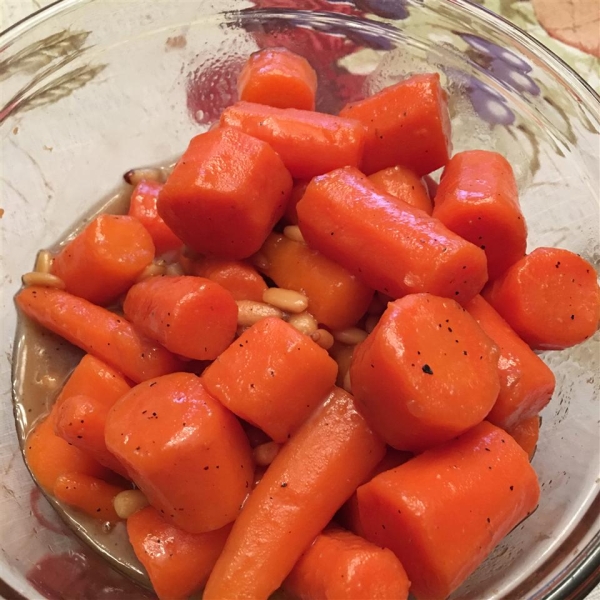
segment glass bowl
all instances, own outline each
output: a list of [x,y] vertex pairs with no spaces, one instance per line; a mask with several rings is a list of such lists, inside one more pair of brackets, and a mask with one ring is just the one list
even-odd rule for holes
[[[20,285],[20,275],[32,268],[36,250],[50,246],[113,192],[128,168],[166,162],[180,154],[191,136],[205,129],[235,97],[235,78],[246,56],[261,46],[283,45],[309,58],[319,75],[318,109],[334,113],[346,102],[382,88],[412,72],[438,70],[449,92],[456,150],[486,148],[503,152],[514,166],[530,231],[529,246],[556,245],[577,252],[599,267],[599,97],[552,53],[504,20],[462,0],[359,0],[353,2],[320,0],[179,0],[127,1],[62,0],[11,28],[0,36],[0,134],[2,170],[0,174],[2,297],[2,349],[0,419],[0,593],[9,598],[138,598],[151,596],[108,567],[63,525],[33,483],[22,460],[10,397],[22,393],[18,377],[24,364],[18,339],[13,343],[17,319],[12,297]],[[566,352],[543,355],[557,375],[557,392],[543,414],[543,428],[534,464],[544,490],[538,510],[515,530],[454,596],[467,599],[582,597],[597,582],[600,553],[598,393],[599,335]],[[19,428],[27,428],[32,416],[16,411]],[[42,367],[33,383],[48,383]]]

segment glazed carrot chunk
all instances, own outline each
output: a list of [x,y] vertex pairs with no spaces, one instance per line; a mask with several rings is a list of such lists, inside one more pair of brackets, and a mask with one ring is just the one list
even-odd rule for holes
[[296,180],[294,183],[286,208],[284,216],[287,223],[297,225],[298,221],[298,217],[296,208],[305,191],[309,181],[305,180]]
[[163,186],[161,183],[149,180],[142,180],[134,189],[131,196],[128,214],[133,217],[139,220],[149,233],[152,239],[156,250],[156,254],[160,255],[166,252],[179,249],[183,244],[180,240],[165,223],[163,219],[158,215],[157,206],[157,202],[158,196]]
[[254,53],[249,58],[242,70],[238,79],[238,92],[241,100],[282,108],[292,108],[310,110],[314,110],[317,81],[316,73],[305,58],[296,54],[285,48],[267,48]]
[[483,250],[468,242],[449,230],[439,221],[395,198],[379,191],[362,173],[352,168],[343,168],[313,179],[297,206],[300,228],[308,245],[352,272],[370,287],[393,297],[422,292],[451,297],[461,302],[468,300],[480,291],[487,279],[486,260]]
[[525,255],[527,239],[527,228],[519,203],[517,186],[511,166],[503,156],[495,152],[477,150],[462,152],[454,156],[445,167],[435,199],[435,207],[432,215],[439,219],[451,230],[485,250],[489,276],[492,281]]
[[308,416],[336,381],[337,365],[324,349],[281,319],[265,317],[246,331],[206,369],[201,377],[206,389],[226,407],[244,420],[260,428],[276,442],[285,442]]
[[191,533],[199,533],[219,529],[237,517],[253,476],[252,450],[238,420],[206,391],[199,378],[190,373],[175,373],[137,385],[115,404],[107,418],[105,434],[107,447],[125,467],[131,478],[168,522]]
[[362,158],[365,138],[365,130],[362,124],[354,119],[344,118],[322,113],[292,109],[280,109],[247,102],[238,102],[223,111],[220,121],[221,126],[233,127],[268,143],[280,156],[292,176],[299,179],[308,179],[346,165],[358,166]]
[[262,271],[280,287],[294,290],[304,293],[308,299],[308,311],[321,323],[335,330],[353,326],[364,314],[373,296],[373,291],[341,266],[301,242],[297,242],[279,234],[272,233],[260,250],[266,261]]
[[498,369],[498,348],[470,315],[454,301],[425,294],[411,295],[391,303],[368,338],[356,348],[350,370],[352,390],[368,421],[387,443],[400,450],[420,451],[453,438],[481,422],[494,405],[500,388]]
[[433,209],[433,205],[428,192],[427,186],[421,178],[408,168],[400,166],[395,166],[384,169],[370,175],[369,179],[379,190],[397,198],[414,207],[422,210],[431,216]]
[[527,454],[530,461],[533,459],[536,449],[538,441],[541,422],[541,418],[537,415],[531,417],[525,418],[506,430],[515,440]]
[[199,360],[213,360],[233,341],[237,325],[237,306],[231,294],[218,284],[204,278],[189,276],[178,277],[152,277],[132,286],[127,294],[123,307],[125,315],[142,333],[159,342],[169,350],[181,356]]
[[450,123],[447,106],[447,97],[440,84],[439,74],[418,74],[387,88],[363,100],[349,104],[340,111],[340,117],[357,119],[366,126],[367,134],[362,169],[365,173],[370,174],[385,168],[399,165],[408,167],[420,177],[445,165],[449,158],[450,146]]
[[498,312],[524,341],[534,349],[545,350],[559,350],[581,343],[593,335],[597,329],[600,316],[600,292],[595,271],[592,265],[578,255],[567,250],[555,248],[538,248],[512,266],[505,274],[484,291],[484,297]]
[[154,508],[149,506],[133,514],[127,521],[127,533],[136,555],[146,570],[156,593],[161,600],[185,600],[193,593],[199,590],[205,585],[209,575],[223,547],[231,527],[229,525],[217,530],[198,534],[189,533],[171,524]]
[[275,224],[282,217],[292,186],[292,180],[277,153],[267,144],[236,129],[226,127],[209,131],[193,138],[160,193],[157,205],[159,215],[181,240],[198,253],[215,255],[222,258],[237,259],[247,258],[258,250]]
[[381,459],[385,451],[384,445],[372,431],[357,411],[352,396],[335,387],[328,397],[282,448],[250,495],[240,515],[235,522],[232,531],[209,579],[203,596],[204,600],[241,599],[266,600],[281,584],[312,541],[328,523],[336,511],[370,471]]
[[284,589],[300,600],[332,599],[341,600],[356,600],[360,598],[386,600],[407,600],[410,583],[405,571],[397,557],[389,550],[381,548],[354,534],[337,527],[329,527],[323,533],[316,537],[309,549],[304,553],[284,583]]
[[18,293],[15,300],[18,307],[27,316],[73,344],[101,359],[136,383],[154,377],[179,370],[182,363],[164,348],[155,342],[138,333],[126,319],[96,305],[58,289],[31,286],[24,289]]
[[480,296],[477,296],[464,306],[470,314],[493,341],[498,345],[500,352],[498,367],[500,378],[500,392],[492,409],[486,419],[496,425],[507,430],[518,422],[538,414],[550,402],[555,386],[555,377],[550,369],[519,337],[494,309]]
[[529,463],[527,455],[507,433],[487,422],[483,422],[458,438],[418,456],[397,468],[382,474],[358,489],[358,495],[361,519],[368,539],[377,545],[391,549],[401,561],[411,582],[411,593],[419,600],[444,599],[459,586],[489,554],[501,539],[536,508],[540,491],[536,475]]
[[93,220],[87,227],[62,249],[54,259],[51,272],[65,282],[65,288],[68,292],[97,304],[105,305],[111,302],[128,289],[145,267],[151,263],[154,257],[155,249],[151,236],[137,219],[129,216],[103,214]]

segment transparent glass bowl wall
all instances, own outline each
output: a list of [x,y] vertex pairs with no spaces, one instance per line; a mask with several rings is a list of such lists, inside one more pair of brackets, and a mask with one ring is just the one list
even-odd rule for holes
[[[522,205],[530,227],[530,246],[559,245],[579,253],[599,267],[599,99],[557,59],[502,21],[462,2],[435,0],[362,0],[354,5],[326,0],[241,2],[227,1],[154,0],[151,4],[120,0],[101,2],[64,0],[4,34],[0,41],[1,122],[0,205],[5,212],[0,224],[1,236],[3,361],[1,365],[0,438],[0,579],[27,598],[40,597],[25,577],[46,555],[65,556],[75,580],[83,580],[103,570],[55,520],[43,497],[38,497],[21,458],[12,413],[10,360],[16,317],[12,301],[21,274],[31,269],[37,249],[50,246],[116,186],[123,172],[132,167],[163,162],[181,154],[191,136],[203,130],[235,96],[235,77],[246,55],[263,45],[284,45],[305,55],[319,72],[319,109],[333,112],[347,101],[378,89],[416,71],[439,71],[448,90],[453,117],[455,150],[480,147],[501,150],[511,161],[519,179]],[[544,488],[538,512],[519,526],[457,594],[457,598],[549,597],[586,584],[598,557],[598,337],[566,353],[545,355],[557,375],[558,389],[544,415],[542,434],[534,464]],[[109,597],[107,588],[129,590],[117,575],[105,574],[94,597]],[[72,586],[73,597],[87,594],[84,584]]]

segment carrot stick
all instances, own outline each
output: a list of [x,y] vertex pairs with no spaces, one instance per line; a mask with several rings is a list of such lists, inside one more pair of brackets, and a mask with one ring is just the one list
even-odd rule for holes
[[168,522],[191,533],[200,533],[220,528],[235,519],[249,490],[254,468],[251,449],[239,422],[207,392],[197,376],[186,373],[174,373],[145,382],[135,387],[115,404],[108,415],[105,431],[106,446],[125,467],[131,478],[144,493],[152,506],[158,509]]
[[522,420],[506,430],[515,440],[528,455],[530,461],[533,459],[536,449],[539,437],[539,433],[541,424],[541,417],[537,415]]
[[57,289],[32,286],[20,291],[16,297],[17,306],[27,316],[70,342],[104,361],[121,372],[134,382],[138,382],[167,373],[181,369],[181,364],[174,356],[161,346],[138,333],[127,320],[103,308],[94,305],[87,301]]
[[431,216],[433,209],[433,205],[429,195],[427,186],[421,178],[408,168],[400,166],[396,166],[381,170],[369,176],[369,180],[381,191],[389,195],[393,196],[414,207],[422,210]]
[[104,521],[115,522],[120,520],[114,509],[113,504],[114,497],[127,488],[110,484],[98,478],[85,474],[75,472],[61,475],[54,484],[52,493],[59,500],[86,513],[90,516]]
[[181,248],[183,244],[180,240],[165,223],[163,219],[158,215],[157,208],[157,202],[158,196],[163,186],[161,183],[149,180],[142,180],[134,189],[131,196],[128,214],[133,217],[139,220],[149,233],[152,238],[156,250],[156,254],[158,255]]
[[172,172],[159,195],[157,206],[159,214],[178,237],[196,252],[231,259],[244,259],[257,252],[271,230],[283,214],[292,186],[292,180],[280,157],[268,144],[233,128],[219,128],[199,135],[193,138],[184,154]]
[[123,307],[125,315],[141,333],[159,342],[172,352],[188,358],[200,360],[213,360],[233,341],[237,326],[238,308],[231,294],[218,284],[204,278],[189,276],[179,277],[153,277],[140,282],[131,287],[125,299]]
[[498,364],[500,379],[500,392],[492,409],[485,419],[506,430],[522,420],[536,415],[550,402],[555,386],[555,377],[551,370],[519,337],[493,308],[481,297],[481,296],[477,296],[464,306],[484,331],[500,348],[500,358]]
[[220,285],[229,291],[235,300],[248,300],[262,302],[263,295],[267,288],[265,281],[252,266],[242,261],[230,261],[209,257],[205,257],[193,263],[192,273],[197,276],[206,278]]
[[308,298],[308,310],[319,322],[333,329],[342,329],[353,326],[363,316],[373,297],[373,291],[345,269],[305,244],[297,242],[279,234],[272,233],[267,239],[260,252],[266,259],[262,271],[280,287],[294,290],[304,293]]
[[286,441],[301,425],[335,382],[337,370],[337,365],[327,352],[312,340],[281,319],[272,317],[260,320],[241,335],[203,373],[202,380],[208,392],[239,417],[261,429],[275,441],[281,443]]
[[369,422],[388,444],[400,450],[421,451],[459,435],[482,421],[494,405],[500,389],[498,370],[499,350],[473,318],[454,301],[425,294],[406,296],[389,304],[376,327],[366,340],[355,349],[350,374],[353,392]]
[[185,600],[204,586],[213,567],[224,545],[231,527],[228,525],[218,530],[197,534],[189,533],[167,522],[154,507],[146,507],[132,515],[127,521],[127,533],[136,555],[148,573],[152,585],[160,600]]
[[400,165],[408,167],[420,177],[445,165],[449,158],[450,146],[450,121],[448,113],[446,92],[441,88],[439,74],[417,74],[395,85],[385,88],[376,94],[363,100],[349,104],[340,111],[340,116],[359,120],[367,129],[367,134],[362,169],[365,173],[370,174],[385,168]]
[[581,343],[593,335],[597,329],[600,318],[600,292],[594,267],[578,255],[567,250],[555,248],[538,248],[508,269],[504,275],[492,283],[483,293],[484,297],[498,312],[524,341],[534,349],[543,350],[559,350]]
[[362,158],[365,135],[365,130],[362,124],[353,119],[343,118],[322,113],[292,109],[281,109],[248,102],[238,102],[223,111],[220,121],[221,126],[233,127],[268,143],[278,153],[293,177],[299,179],[308,179],[346,165],[357,166]]
[[395,555],[389,550],[381,548],[354,534],[337,527],[330,527],[316,537],[312,545],[302,556],[284,583],[283,588],[299,600],[314,600],[322,598],[329,598],[339,600],[375,599],[384,600],[407,600],[410,583],[402,565]]
[[490,279],[494,280],[525,255],[527,240],[527,228],[519,203],[517,186],[511,166],[503,156],[495,152],[476,150],[457,153],[445,167],[435,199],[435,208],[432,215],[441,220],[448,228],[469,241],[485,250],[488,264],[488,271]]
[[247,501],[231,532],[224,549],[215,566],[204,591],[204,600],[265,599],[280,586],[302,554],[360,482],[379,461],[385,452],[384,445],[369,428],[356,409],[352,397],[337,387],[280,451]]
[[393,297],[419,292],[429,292],[437,295],[451,297],[461,302],[467,301],[481,290],[487,278],[485,255],[483,251],[450,231],[439,221],[395,198],[381,192],[363,175],[354,168],[343,168],[313,179],[297,206],[300,229],[309,245],[356,275],[370,287]]
[[295,180],[285,211],[284,218],[288,224],[297,225],[298,219],[296,207],[303,195],[309,182],[306,180]]
[[126,291],[139,275],[153,260],[155,251],[151,236],[137,219],[129,216],[103,214],[95,219],[57,254],[52,265],[52,273],[62,279],[68,292],[97,304],[105,305],[117,299],[119,295]]
[[526,454],[507,433],[487,422],[483,422],[458,438],[418,456],[397,468],[382,474],[358,489],[358,495],[361,519],[368,539],[377,545],[391,549],[401,561],[412,583],[411,591],[417,599],[445,598],[467,578],[509,531],[537,507],[540,491],[537,479]]
[[282,108],[292,108],[310,110],[314,110],[317,81],[316,73],[305,58],[294,53],[285,48],[278,48],[274,47],[261,50],[252,54],[244,66],[238,79],[238,92],[241,100]]

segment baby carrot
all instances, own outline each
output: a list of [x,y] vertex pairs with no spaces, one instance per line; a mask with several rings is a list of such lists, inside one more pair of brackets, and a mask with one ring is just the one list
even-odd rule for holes
[[473,318],[454,301],[425,294],[407,296],[390,303],[372,333],[355,350],[350,371],[353,392],[367,419],[379,435],[390,445],[401,450],[420,451],[453,438],[481,422],[490,411],[496,400],[500,387],[498,371],[498,349]]
[[212,572],[204,592],[204,600],[241,599],[265,600],[278,588],[315,537],[325,527],[336,511],[368,473],[381,459],[385,451],[383,444],[370,429],[357,411],[351,396],[335,387],[326,400],[282,448],[249,497],[234,525],[225,547]]
[[449,158],[450,146],[450,121],[448,113],[446,94],[440,84],[439,74],[417,74],[395,85],[385,88],[376,94],[363,100],[349,104],[340,111],[340,117],[357,119],[366,126],[367,134],[362,169],[365,173],[370,174],[382,169],[397,165],[408,167],[420,177],[445,165]]
[[238,102],[223,111],[220,121],[221,126],[233,127],[268,143],[278,153],[293,177],[299,179],[308,179],[346,165],[358,166],[362,156],[365,137],[365,130],[362,124],[356,120],[310,111],[291,109],[280,109],[247,102]]
[[90,516],[104,521],[115,522],[120,520],[114,509],[113,504],[114,497],[126,489],[120,486],[113,485],[90,475],[79,473],[68,473],[59,477],[53,487],[52,493],[59,500],[86,513]]
[[354,534],[337,527],[329,527],[315,538],[314,542],[302,556],[284,583],[283,588],[299,600],[331,599],[340,600],[375,599],[384,600],[407,600],[410,583],[403,567],[398,559],[390,550],[379,547]]
[[524,341],[534,349],[543,350],[559,350],[578,344],[592,336],[597,329],[600,318],[600,292],[594,267],[578,255],[567,250],[555,248],[537,248],[510,268],[484,291],[483,296],[498,312]]
[[227,408],[246,421],[260,428],[276,442],[284,443],[305,420],[335,382],[337,370],[337,365],[327,352],[312,340],[281,319],[270,317],[261,320],[252,326],[233,342],[203,373],[202,380],[208,391]]
[[231,294],[221,286],[205,278],[189,276],[177,277],[153,277],[140,282],[130,288],[123,305],[125,315],[141,333],[159,342],[172,352],[185,357],[200,360],[213,360],[233,341],[237,326],[238,308]]
[[541,422],[541,418],[537,415],[521,420],[506,430],[515,440],[528,455],[530,461],[533,459],[536,449],[538,441]]
[[171,353],[155,342],[138,333],[126,319],[82,299],[57,289],[31,286],[20,291],[16,297],[16,304],[25,315],[89,353],[96,356],[121,372],[133,381],[138,382],[181,369],[181,363]]
[[267,239],[261,250],[266,262],[261,270],[280,287],[294,290],[304,293],[308,299],[308,311],[322,324],[333,329],[343,329],[353,326],[365,313],[373,297],[373,291],[341,266],[306,245],[273,232]]
[[181,248],[183,244],[180,240],[165,223],[163,219],[158,215],[157,208],[157,202],[158,196],[163,186],[161,183],[149,180],[141,180],[134,189],[131,196],[128,214],[133,217],[139,220],[149,233],[153,241],[157,255]]
[[105,305],[111,302],[128,289],[145,267],[151,263],[154,257],[155,249],[151,236],[138,220],[129,216],[104,214],[95,219],[57,254],[52,265],[52,273],[64,281],[65,288],[68,292],[97,304]]
[[284,216],[285,221],[289,224],[297,225],[298,219],[296,207],[303,195],[309,182],[306,180],[296,180],[294,183],[286,208]]
[[403,201],[414,207],[422,210],[431,216],[433,209],[433,205],[429,195],[427,187],[423,180],[408,168],[400,166],[396,166],[381,170],[369,176],[369,180],[380,190]]
[[395,469],[383,473],[358,489],[360,516],[368,539],[377,545],[391,549],[401,561],[411,582],[411,591],[418,600],[442,599],[447,597],[474,571],[506,534],[537,507],[540,491],[538,481],[526,454],[507,433],[487,422],[483,422],[456,439],[422,454]]
[[267,143],[233,128],[225,127],[212,130],[194,137],[160,192],[157,205],[158,213],[181,240],[196,252],[231,259],[244,259],[257,252],[271,230],[283,214],[292,186],[292,180],[280,157]]
[[229,525],[213,531],[197,534],[189,533],[167,522],[156,509],[149,506],[133,514],[127,521],[127,533],[136,555],[146,570],[154,589],[160,600],[185,600],[204,586],[213,567],[224,545],[231,527]]
[[310,110],[314,110],[317,81],[316,73],[305,58],[296,54],[285,48],[274,47],[261,50],[252,54],[245,64],[238,79],[238,92],[241,100],[282,108],[292,108]]
[[477,296],[465,305],[466,309],[490,338],[498,345],[500,352],[498,367],[500,378],[500,392],[492,409],[485,419],[506,430],[520,421],[538,414],[550,402],[555,386],[555,378],[550,368],[519,337],[494,309],[480,296]]
[[352,168],[343,168],[313,179],[297,207],[300,228],[308,245],[352,272],[370,287],[393,297],[403,296],[410,293],[425,292],[453,298],[461,302],[467,301],[481,290],[487,278],[486,259],[483,250],[468,242],[449,230],[439,221],[395,198],[379,191],[362,173]]
[[487,258],[489,276],[492,281],[525,255],[527,240],[527,228],[519,203],[517,186],[511,166],[503,156],[495,152],[480,150],[457,153],[445,167],[435,199],[435,207],[432,215],[439,219],[451,230],[484,250]]
[[107,418],[105,432],[106,446],[125,467],[131,478],[168,522],[191,533],[199,533],[220,528],[235,519],[250,488],[254,469],[251,448],[238,420],[207,392],[197,376],[187,373],[173,373],[136,386],[113,406]]

